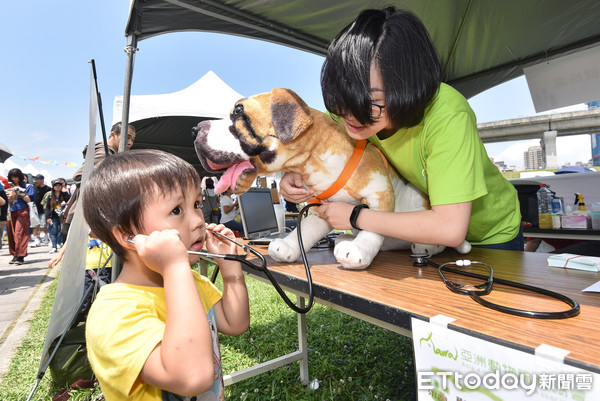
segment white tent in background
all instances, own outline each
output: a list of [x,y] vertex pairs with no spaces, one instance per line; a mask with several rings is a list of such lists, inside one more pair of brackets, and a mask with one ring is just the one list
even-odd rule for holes
[[[130,104],[129,121],[136,129],[136,138],[132,149],[160,149],[179,156],[193,165],[201,172],[203,170],[197,158],[193,144],[192,129],[198,122],[209,119],[221,119],[227,117],[235,102],[244,97],[231,88],[212,71],[209,71],[197,81],[185,89],[176,92],[165,94],[141,95],[131,96]],[[113,109],[113,124],[121,120],[123,103],[123,96],[118,96],[114,98]]]
[[21,169],[24,174],[30,173],[32,176],[36,176],[38,174],[40,174],[39,170],[30,163]]
[[[213,118],[222,118],[228,115],[235,101],[239,100],[243,96],[231,88],[212,71],[210,71],[188,87],[176,92],[165,94],[141,95],[131,96],[130,111],[130,123],[146,119],[162,117],[185,116],[191,116]],[[122,96],[116,96],[113,105],[113,124],[120,121],[122,110]]]
[[0,163],[0,173],[3,177],[7,177],[9,171],[14,168],[18,168],[20,169],[22,168],[13,161],[14,160],[9,159],[4,162],[5,163]]
[[51,185],[51,181],[55,179],[54,175],[50,173],[46,170],[40,170],[40,172],[38,172],[44,176],[44,178],[45,184],[50,186]]

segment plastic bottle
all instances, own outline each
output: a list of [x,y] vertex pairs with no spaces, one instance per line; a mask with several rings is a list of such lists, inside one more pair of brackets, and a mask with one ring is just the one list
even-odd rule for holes
[[561,199],[555,195],[553,195],[552,206],[552,228],[555,229],[560,229],[561,227],[561,217],[564,213],[563,211]]
[[562,203],[560,198],[554,195],[553,197],[552,204],[552,214],[564,214],[563,208],[562,207]]
[[537,192],[538,209],[539,229],[552,229],[552,202],[553,196],[547,185],[542,183],[540,184],[540,188]]
[[586,209],[585,201],[583,195],[579,193],[575,193],[575,205],[579,205],[579,207],[577,211],[573,212],[573,215],[580,216],[585,216],[585,217],[587,221],[587,228],[593,227],[592,226],[592,213]]

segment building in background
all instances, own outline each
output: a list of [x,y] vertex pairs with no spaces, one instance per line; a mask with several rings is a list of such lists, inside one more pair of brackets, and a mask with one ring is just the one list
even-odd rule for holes
[[524,166],[525,170],[533,170],[542,169],[544,166],[544,159],[542,153],[542,146],[533,146],[528,148],[528,149],[524,154]]
[[[591,139],[591,143],[592,165],[595,166],[600,166],[600,133],[595,133],[590,135]],[[587,103],[589,109],[595,109],[600,108],[600,100]]]

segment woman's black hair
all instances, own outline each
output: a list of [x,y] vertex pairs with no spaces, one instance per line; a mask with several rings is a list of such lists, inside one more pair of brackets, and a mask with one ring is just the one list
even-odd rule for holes
[[7,177],[8,181],[12,182],[12,178],[15,177],[19,179],[19,185],[23,185],[25,178],[23,172],[18,168],[14,168],[8,171]]
[[425,27],[416,15],[406,10],[397,10],[393,7],[388,7],[381,10],[363,10],[356,19],[342,30],[329,46],[326,58],[321,71],[321,84],[324,101],[327,110],[333,114],[342,116],[350,114],[362,124],[368,125],[376,122],[371,117],[370,68],[372,61],[378,66],[381,72],[385,93],[385,111],[395,129],[415,126],[422,120],[427,106],[438,90],[442,77],[441,65],[433,44]]

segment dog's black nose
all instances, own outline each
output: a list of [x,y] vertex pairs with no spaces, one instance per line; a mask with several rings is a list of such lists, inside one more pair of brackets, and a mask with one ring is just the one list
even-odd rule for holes
[[202,121],[192,128],[192,136],[194,140],[196,139],[197,135],[201,132],[207,133],[209,130],[211,125],[209,120],[205,120],[207,121]]

